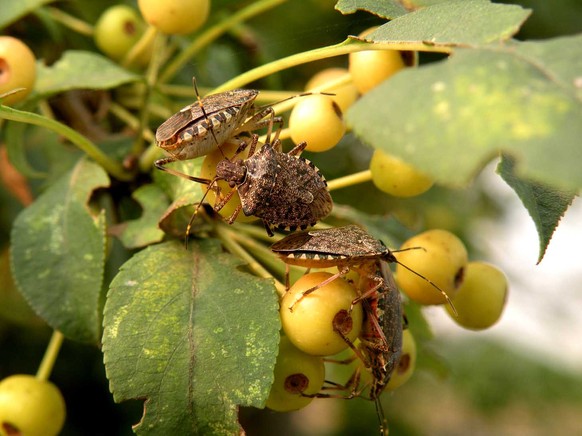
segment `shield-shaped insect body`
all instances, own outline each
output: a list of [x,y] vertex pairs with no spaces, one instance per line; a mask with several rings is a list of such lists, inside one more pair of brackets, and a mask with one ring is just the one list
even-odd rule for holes
[[173,158],[169,161],[192,159],[207,154],[213,150],[220,144],[239,133],[256,129],[256,124],[248,121],[255,115],[254,102],[259,92],[255,90],[238,89],[217,94],[210,95],[196,102],[185,107],[165,121],[156,131],[156,141],[158,146],[168,152]]
[[255,216],[261,218],[269,232],[271,227],[294,230],[298,228],[305,228],[313,225],[330,213],[333,205],[331,197],[327,189],[327,183],[317,168],[309,161],[299,156],[306,144],[300,144],[288,153],[277,151],[279,144],[277,140],[272,144],[265,144],[257,153],[242,161],[223,160],[217,167],[217,179],[226,180],[238,190],[243,212],[248,216]]

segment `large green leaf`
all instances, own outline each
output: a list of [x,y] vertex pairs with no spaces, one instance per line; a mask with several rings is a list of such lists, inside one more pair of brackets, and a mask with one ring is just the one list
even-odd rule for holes
[[96,188],[108,186],[109,180],[104,170],[94,163],[83,159],[69,172],[62,177],[16,218],[11,236],[12,244],[11,255],[13,274],[19,288],[34,310],[54,328],[61,331],[67,337],[82,341],[98,341],[100,333],[100,311],[99,302],[105,258],[105,222],[103,214],[93,216],[87,205],[90,195]]
[[335,9],[339,11],[344,15],[354,13],[359,10],[363,10],[371,13],[386,19],[393,19],[407,13],[407,11],[400,1],[396,0],[386,0],[379,2],[376,0],[340,0],[335,4]]
[[162,190],[156,185],[152,184],[148,184],[137,189],[131,196],[142,206],[142,215],[138,219],[129,221],[123,224],[120,236],[120,239],[126,248],[136,248],[159,242],[163,239],[164,233],[158,226],[158,221],[168,206],[168,199]]
[[510,5],[494,4],[484,0],[454,0],[423,8],[395,19],[385,24],[366,37],[367,40],[401,42],[423,42],[432,45],[457,45],[462,46],[483,44],[501,40],[506,40],[516,33],[532,11],[516,5]]
[[541,262],[551,238],[562,217],[572,202],[575,196],[572,192],[567,192],[555,190],[548,186],[520,178],[515,172],[515,164],[512,158],[504,157],[498,166],[497,171],[506,182],[517,194],[523,203],[535,224],[538,233],[540,245],[539,251],[538,262]]
[[125,264],[112,282],[105,307],[103,345],[105,366],[115,400],[121,401],[133,398],[146,399],[143,418],[135,430],[140,434],[194,434],[215,435],[238,434],[237,409],[239,405],[263,407],[273,380],[273,369],[277,354],[280,323],[277,298],[272,282],[239,271],[240,261],[222,251],[217,240],[208,239],[189,243],[189,251],[176,241],[151,246],[137,254]]
[[39,62],[37,66],[37,79],[34,90],[39,96],[44,97],[74,89],[107,89],[114,88],[120,85],[140,80],[140,77],[122,68],[108,59],[98,54],[86,51],[68,50],[57,62],[50,66],[46,66]]
[[5,27],[38,8],[46,4],[50,3],[55,0],[2,0],[0,19],[0,29]]
[[502,151],[516,157],[516,169],[520,176],[564,189],[577,189],[582,186],[582,149],[579,142],[582,137],[582,95],[577,77],[582,68],[582,35],[537,42],[490,46],[472,50],[458,48],[452,58],[415,69],[408,69],[398,73],[361,98],[347,113],[347,119],[357,135],[369,144],[404,159],[431,175],[440,183],[447,185],[465,185],[487,161]]

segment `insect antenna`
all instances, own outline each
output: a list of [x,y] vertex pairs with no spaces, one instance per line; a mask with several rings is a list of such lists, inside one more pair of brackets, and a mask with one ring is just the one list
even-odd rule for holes
[[213,124],[210,120],[206,112],[202,103],[202,100],[200,96],[199,91],[197,87],[197,82],[195,77],[193,76],[192,80],[196,95],[199,106],[206,120],[211,134],[218,146],[218,141],[215,135],[213,128]]
[[388,436],[389,432],[388,433],[388,428],[387,421],[384,414],[383,407],[381,403],[380,398],[378,395],[374,400],[376,411],[380,425],[380,435],[383,436]]
[[[444,297],[456,316],[458,316],[458,313],[452,301],[448,295],[437,285],[432,281],[423,275],[415,271],[406,265],[399,261],[393,256],[392,257],[391,261],[398,264],[412,273],[421,278],[427,282],[433,287],[441,293]],[[394,253],[406,251],[413,249],[421,249],[426,250],[422,247],[411,247],[405,249],[392,251],[391,253]]]
[[187,225],[185,232],[185,248],[188,249],[188,241],[190,232],[195,218],[199,210],[202,206],[205,199],[211,189],[213,189],[219,179],[216,177],[211,180],[203,179],[195,180],[201,183],[209,185],[207,189],[204,193],[200,201],[197,205]]

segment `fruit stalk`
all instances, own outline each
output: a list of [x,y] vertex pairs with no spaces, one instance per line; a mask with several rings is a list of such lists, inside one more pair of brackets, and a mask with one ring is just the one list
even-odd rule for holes
[[360,172],[354,173],[350,175],[342,177],[329,181],[328,182],[328,190],[330,191],[347,187],[361,183],[367,182],[372,180],[372,175],[370,170],[365,170]]
[[122,181],[128,181],[132,179],[133,175],[125,170],[121,164],[111,159],[104,153],[91,141],[80,133],[61,123],[34,113],[23,111],[0,105],[0,118],[45,127],[66,138],[83,151],[107,171],[111,175]]
[[40,380],[46,381],[49,377],[59,352],[64,339],[64,335],[60,332],[56,330],[54,330],[44,355],[36,374],[36,378]]
[[392,50],[411,51],[450,52],[450,47],[429,46],[425,44],[411,43],[369,42],[350,37],[341,43],[312,50],[292,55],[261,66],[248,71],[226,82],[212,91],[212,93],[216,93],[243,87],[247,84],[283,70],[307,63],[333,57],[361,51],[372,50]]
[[228,16],[222,21],[208,28],[201,34],[169,64],[160,76],[160,83],[164,83],[170,81],[180,69],[185,64],[202,49],[208,45],[235,25],[274,7],[286,1],[287,0],[263,0],[254,2],[247,7],[242,9],[236,13]]

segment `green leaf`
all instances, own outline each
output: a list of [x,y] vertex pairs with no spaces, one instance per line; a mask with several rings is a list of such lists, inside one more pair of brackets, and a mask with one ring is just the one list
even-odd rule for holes
[[484,0],[455,0],[426,7],[392,20],[366,36],[366,40],[394,42],[424,42],[431,45],[460,46],[485,44],[490,42],[506,40],[516,33],[532,11],[516,5],[510,5],[494,4]]
[[371,13],[386,19],[393,19],[407,13],[407,11],[400,1],[396,0],[386,0],[379,2],[376,0],[338,0],[334,8],[345,15],[354,13],[361,10]]
[[11,258],[14,277],[19,288],[34,310],[54,328],[60,331],[66,336],[75,340],[97,342],[100,332],[100,311],[99,302],[105,257],[105,223],[103,213],[94,218],[86,204],[94,189],[110,185],[108,177],[101,167],[87,160],[81,160],[73,169],[62,177],[19,215],[15,221],[11,236],[12,243]]
[[10,161],[20,173],[29,178],[42,178],[47,176],[46,172],[36,170],[29,162],[26,155],[26,149],[25,145],[29,141],[24,141],[29,139],[25,134],[27,128],[27,124],[18,122],[6,122],[4,128],[7,150]]
[[37,78],[34,90],[39,97],[45,97],[73,89],[110,89],[124,84],[141,80],[140,77],[127,71],[103,56],[87,51],[67,50],[59,60],[52,65],[47,67],[40,62],[37,65]]
[[46,4],[50,3],[55,0],[2,0],[2,12],[0,15],[0,30],[40,7]]
[[466,184],[484,164],[501,151],[515,156],[520,176],[564,189],[577,189],[582,186],[582,149],[579,142],[582,137],[582,98],[577,74],[582,70],[582,35],[545,41],[485,47],[477,50],[457,49],[452,58],[415,69],[405,69],[370,91],[347,111],[347,120],[357,135],[369,144],[407,161],[434,177],[441,184],[457,186]]
[[538,233],[540,246],[538,260],[538,264],[542,260],[554,232],[557,227],[560,220],[574,199],[575,194],[571,192],[566,192],[557,190],[545,185],[520,178],[515,171],[515,164],[514,160],[508,157],[504,156],[498,166],[497,171],[505,181],[518,195],[534,222]]
[[126,223],[120,235],[120,239],[126,248],[137,248],[159,242],[163,239],[164,233],[157,225],[160,218],[168,206],[168,199],[162,190],[157,185],[149,184],[139,188],[131,195],[142,207],[143,212],[140,218]]
[[[184,201],[193,204],[199,201],[202,197],[202,190],[200,184],[155,168],[154,169],[153,178],[155,183],[174,201]],[[187,175],[199,176],[204,158],[198,158],[182,161],[176,161],[168,165],[169,168]]]
[[348,205],[335,204],[331,215],[335,218],[362,226],[374,237],[383,241],[388,248],[393,249],[397,247],[407,239],[413,235],[412,231],[404,226],[390,214],[382,215],[373,215],[365,213]]
[[269,392],[278,348],[279,330],[278,300],[272,282],[239,271],[240,261],[231,255],[224,253],[215,239],[190,242],[189,251],[176,241],[151,246],[138,253],[123,266],[111,285],[105,306],[103,344],[104,360],[114,397],[117,402],[133,398],[146,399],[143,418],[136,428],[137,434],[194,434],[215,435],[238,434],[237,409],[239,405],[263,407]]
[[[154,181],[173,201],[170,205],[160,217],[159,226],[167,233],[179,238],[184,238],[186,228],[195,210],[190,205],[199,203],[203,195],[200,184],[171,174],[160,170],[154,169],[153,177]],[[174,162],[169,165],[170,168],[180,173],[199,176],[203,158],[199,158],[191,160]]]

